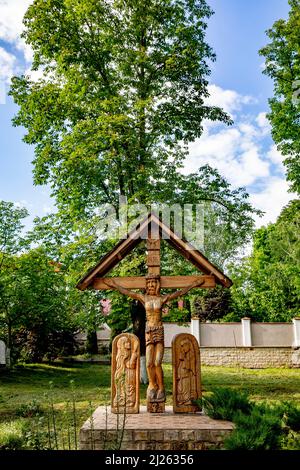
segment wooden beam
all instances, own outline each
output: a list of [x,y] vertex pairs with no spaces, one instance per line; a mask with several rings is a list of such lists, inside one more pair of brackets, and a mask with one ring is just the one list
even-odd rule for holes
[[[189,276],[161,276],[161,288],[170,288],[172,289],[183,288],[193,283],[194,281],[199,280],[199,282],[204,279],[204,283],[199,288],[214,288],[216,285],[216,280],[214,276],[206,275],[191,275]],[[109,284],[112,287],[111,279],[115,282],[120,286],[124,288],[131,289],[145,289],[145,277],[117,277],[111,278],[106,278],[95,278],[92,284],[92,287],[97,290],[110,290]]]

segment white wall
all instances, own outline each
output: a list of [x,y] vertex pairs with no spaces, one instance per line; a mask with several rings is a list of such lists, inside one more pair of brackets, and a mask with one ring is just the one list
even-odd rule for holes
[[[249,321],[242,323],[202,323],[194,319],[192,321],[194,325],[193,331],[201,347],[205,348],[230,347],[234,348],[239,347],[299,347],[300,338],[298,338],[300,329],[299,328],[300,320],[295,319],[293,323],[258,323]],[[183,333],[192,333],[191,323],[188,323],[180,325],[175,323],[164,323],[165,343],[166,348],[171,347],[172,340],[176,334]],[[97,332],[98,340],[105,342],[109,341],[110,337],[110,329],[107,325],[103,325],[103,328]],[[77,339],[85,339],[86,335],[80,334]],[[247,329],[247,335],[244,334]]]

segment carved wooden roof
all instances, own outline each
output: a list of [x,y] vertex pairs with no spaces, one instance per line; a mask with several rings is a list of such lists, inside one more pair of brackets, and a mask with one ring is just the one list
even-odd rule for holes
[[77,289],[84,290],[92,286],[95,279],[104,276],[109,272],[130,252],[142,241],[147,239],[150,227],[153,238],[153,232],[156,232],[156,237],[162,238],[172,246],[177,251],[200,271],[204,274],[213,275],[216,279],[216,283],[228,287],[232,286],[232,281],[218,268],[209,261],[200,251],[195,248],[188,242],[177,235],[153,213],[149,213],[147,217],[142,221],[128,234],[126,238],[122,240],[109,252],[81,279],[77,285]]

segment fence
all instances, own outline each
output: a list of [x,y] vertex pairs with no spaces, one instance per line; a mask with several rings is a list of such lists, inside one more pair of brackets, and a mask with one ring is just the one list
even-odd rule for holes
[[202,323],[197,319],[192,319],[190,325],[181,327],[168,324],[165,325],[165,343],[166,349],[165,360],[171,360],[171,344],[174,334],[182,332],[191,332],[199,342],[201,351],[201,363],[205,365],[220,366],[237,366],[251,368],[280,367],[300,367],[300,318],[295,318],[292,323],[263,323],[253,322],[248,318],[244,318],[238,323]]

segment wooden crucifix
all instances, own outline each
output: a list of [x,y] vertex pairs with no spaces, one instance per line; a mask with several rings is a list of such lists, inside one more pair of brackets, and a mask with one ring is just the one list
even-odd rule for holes
[[[117,290],[123,294],[138,300],[144,305],[146,313],[146,361],[149,384],[147,391],[147,410],[152,413],[163,413],[166,399],[162,367],[164,351],[164,332],[162,320],[162,308],[164,304],[185,294],[190,290],[197,287],[206,288],[214,288],[217,282],[229,288],[232,282],[197,250],[183,240],[179,238],[152,213],[122,241],[94,268],[81,280],[77,287],[82,290],[91,287],[97,289],[112,289]],[[160,276],[160,242],[163,235],[171,245],[198,268],[203,271],[206,275],[178,276]],[[123,277],[108,278],[103,276],[132,250],[142,239],[146,239],[148,274],[144,277]],[[161,288],[181,288],[178,291],[163,295],[159,294]],[[137,293],[136,289],[142,289],[146,293]]]
[[[148,274],[145,278],[146,292],[144,295],[125,288],[120,285],[113,279],[110,280],[109,287],[117,290],[123,294],[139,301],[144,305],[146,313],[146,360],[147,372],[149,383],[147,391],[147,408],[149,412],[163,412],[166,397],[163,376],[162,363],[164,352],[164,330],[162,320],[162,308],[164,304],[185,294],[192,288],[202,286],[206,279],[201,278],[191,281],[187,275],[184,288],[171,294],[160,295],[160,239],[147,238],[147,249],[148,253],[147,258]],[[133,284],[132,288],[138,288],[138,285]],[[165,287],[170,287],[166,281]]]

